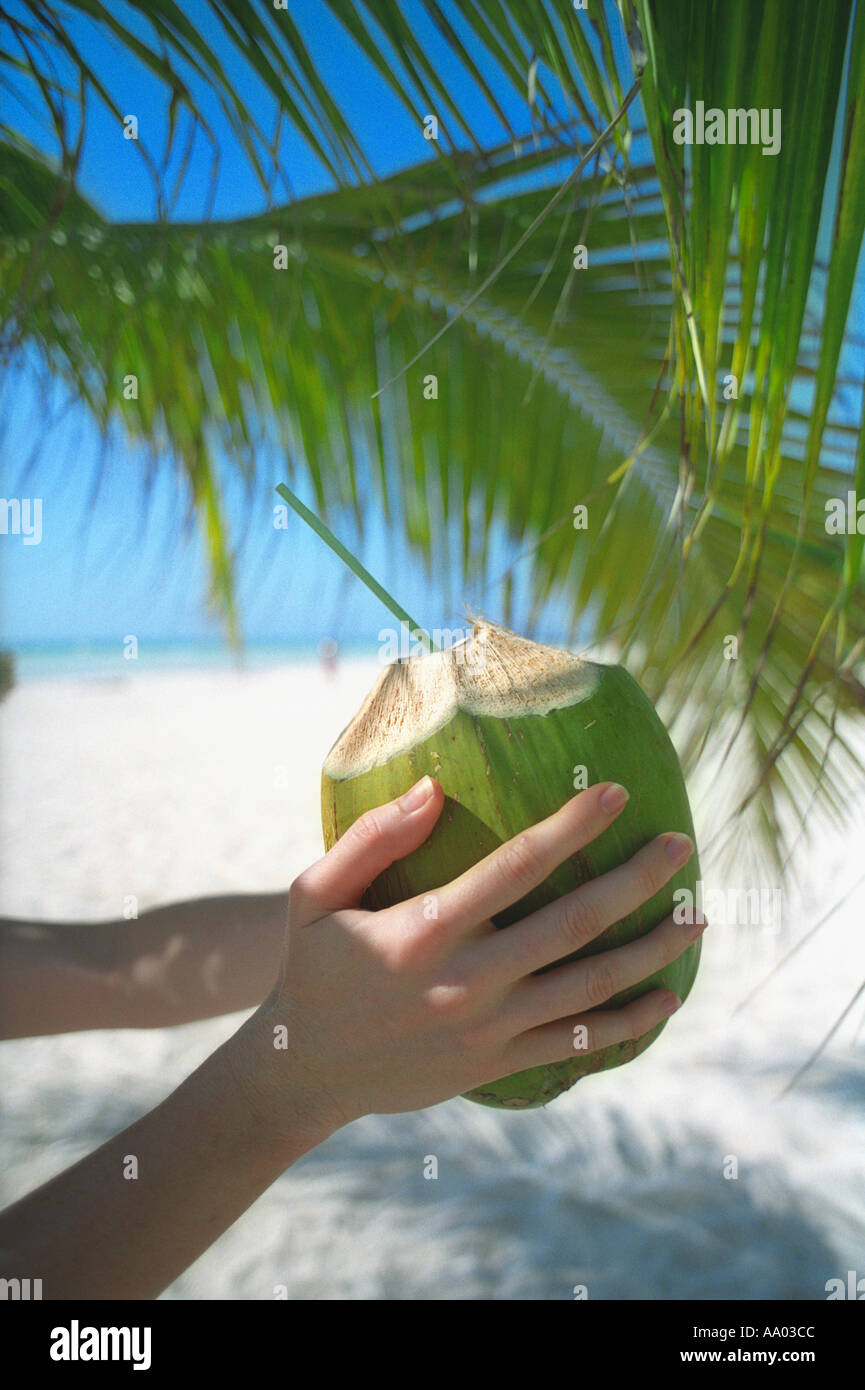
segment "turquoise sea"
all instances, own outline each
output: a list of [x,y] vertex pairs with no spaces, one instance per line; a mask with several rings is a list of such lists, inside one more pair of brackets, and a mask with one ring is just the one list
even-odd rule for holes
[[[126,656],[123,640],[112,641],[40,642],[8,644],[14,655],[16,683],[67,677],[122,679],[173,669],[254,669],[319,659],[319,641],[300,639],[249,639],[239,651],[234,651],[221,639],[139,640],[136,656]],[[377,647],[374,641],[339,642],[340,658],[376,656]]]

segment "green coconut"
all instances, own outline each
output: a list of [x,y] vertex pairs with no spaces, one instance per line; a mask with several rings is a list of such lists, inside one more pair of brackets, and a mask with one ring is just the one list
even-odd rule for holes
[[[400,795],[426,774],[436,778],[446,795],[442,813],[426,843],[376,877],[364,896],[364,906],[377,910],[414,896],[435,892],[512,837],[556,811],[581,788],[604,780],[622,783],[631,793],[625,809],[601,836],[565,861],[537,888],[493,920],[502,929],[623,862],[660,832],[679,831],[695,837],[681,766],[669,737],[650,700],[623,667],[594,663],[566,651],[534,643],[494,624],[476,622],[471,637],[447,650],[409,657],[386,667],[355,717],[333,745],[323,767],[322,806],[325,845],[329,848],[362,813]],[[642,1053],[663,1031],[664,1021],[644,1037],[498,1079],[467,1093],[466,1099],[497,1107],[526,1108],[547,1104],[587,1074],[620,1066]],[[673,910],[676,890],[695,892],[699,872],[696,853],[663,889],[569,960],[610,949],[648,932]],[[685,999],[693,983],[700,956],[699,940],[670,965],[609,1001],[611,1009],[660,986]]]

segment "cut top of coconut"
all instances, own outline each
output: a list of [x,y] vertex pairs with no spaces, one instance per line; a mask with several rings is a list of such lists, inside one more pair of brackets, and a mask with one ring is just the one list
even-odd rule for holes
[[413,747],[449,722],[459,709],[470,714],[509,718],[544,714],[582,702],[595,691],[603,668],[564,650],[535,643],[493,623],[479,620],[466,640],[447,649],[400,660],[386,667],[355,716],[331,748],[322,771],[334,781],[355,777]]

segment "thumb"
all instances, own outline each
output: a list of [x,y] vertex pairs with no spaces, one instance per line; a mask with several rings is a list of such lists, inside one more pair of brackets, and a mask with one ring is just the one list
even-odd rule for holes
[[418,847],[430,834],[444,804],[444,795],[439,783],[425,776],[401,797],[369,811],[356,820],[325,856],[300,875],[292,884],[290,896],[293,923],[300,926],[307,925],[329,912],[358,905],[364,891],[380,872]]

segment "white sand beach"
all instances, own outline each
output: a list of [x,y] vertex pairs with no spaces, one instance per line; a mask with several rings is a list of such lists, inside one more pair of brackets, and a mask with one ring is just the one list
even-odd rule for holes
[[[709,929],[696,990],[655,1047],[625,1069],[589,1078],[542,1112],[497,1112],[457,1099],[420,1114],[367,1118],[333,1137],[289,1171],[163,1296],[184,1299],[272,1299],[283,1286],[291,1299],[572,1299],[575,1285],[587,1285],[589,1299],[823,1299],[827,1279],[865,1272],[865,1012],[859,1005],[800,1084],[782,1099],[780,1093],[865,978],[864,888],[851,889],[863,871],[863,805],[843,836],[826,835],[809,855],[808,880],[780,934],[727,927]],[[374,661],[345,663],[332,681],[312,663],[241,672],[166,672],[111,679],[64,678],[23,683],[0,706],[3,767],[0,913],[38,918],[87,920],[120,916],[125,896],[137,894],[140,909],[200,894],[278,889],[321,853],[318,773],[328,747],[355,710],[379,668]],[[93,1148],[153,1106],[239,1024],[238,1015],[175,1029],[81,1034],[3,1044],[2,1201],[9,1202]],[[732,1011],[779,957],[846,892],[846,903],[747,1009]],[[424,1158],[438,1156],[438,1180],[424,1180]],[[738,1178],[723,1176],[730,1155],[738,1160]]]

